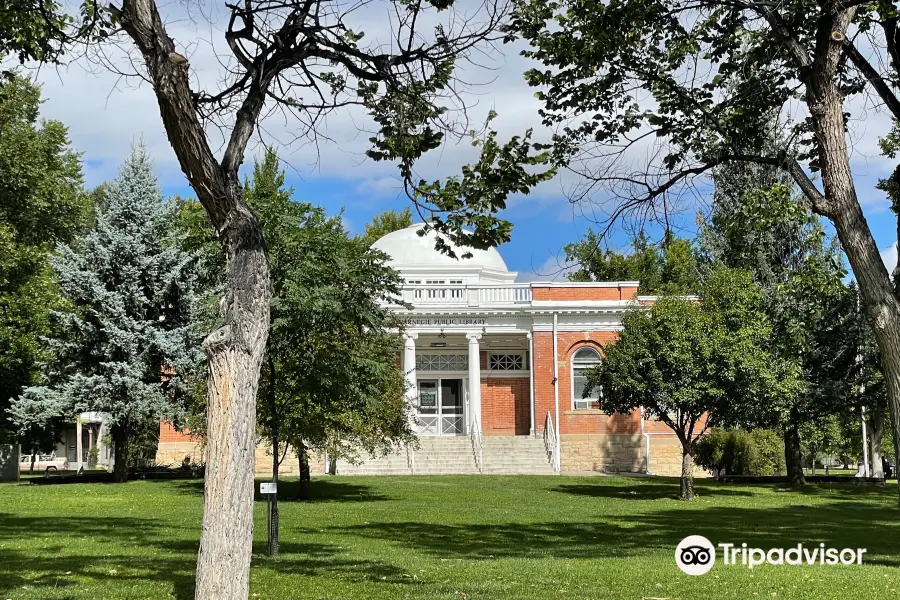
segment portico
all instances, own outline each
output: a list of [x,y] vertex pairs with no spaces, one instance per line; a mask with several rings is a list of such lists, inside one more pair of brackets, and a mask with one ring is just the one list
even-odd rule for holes
[[[436,331],[406,332],[402,365],[407,381],[407,398],[414,430],[420,435],[470,435],[474,430],[490,435],[494,434],[495,414],[489,414],[486,428],[482,397],[482,388],[494,389],[495,380],[517,381],[524,392],[530,378],[528,355],[529,333],[509,334],[486,334],[483,330],[465,330],[466,325],[461,325],[458,330],[449,327]],[[520,424],[515,433],[526,434],[531,432],[530,396],[526,396],[515,416]],[[450,319],[438,319],[444,323]]]

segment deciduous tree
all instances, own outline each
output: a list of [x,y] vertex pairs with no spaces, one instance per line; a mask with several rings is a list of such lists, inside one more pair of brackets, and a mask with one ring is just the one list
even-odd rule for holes
[[845,273],[840,247],[826,233],[818,218],[806,211],[801,198],[793,197],[790,183],[779,182],[777,169],[755,169],[745,173],[740,165],[725,165],[716,171],[716,188],[711,217],[700,224],[700,246],[708,266],[720,265],[747,270],[762,290],[764,307],[772,326],[771,350],[781,359],[793,362],[802,374],[803,390],[788,398],[773,398],[775,405],[754,402],[755,413],[745,425],[777,428],[784,432],[787,474],[795,484],[805,483],[801,457],[801,425],[823,422],[827,416],[859,410],[853,401],[855,376],[860,338],[856,292],[842,283]]
[[371,222],[365,225],[365,229],[361,237],[362,241],[369,246],[388,233],[409,227],[413,224],[411,208],[407,207],[402,210],[386,210],[374,216]]
[[608,346],[601,366],[589,373],[585,394],[598,385],[602,391],[601,406],[607,413],[642,410],[646,418],[657,418],[673,430],[682,446],[681,499],[693,499],[693,477],[695,441],[707,428],[740,421],[742,406],[749,400],[759,400],[773,394],[790,394],[796,382],[796,373],[767,350],[771,329],[762,306],[762,294],[747,272],[719,269],[711,274],[701,290],[699,301],[670,296],[662,297],[648,309],[639,308],[629,311],[624,318],[624,328],[615,344]]
[[[49,333],[49,310],[62,308],[63,302],[52,276],[48,257],[56,244],[68,242],[84,227],[90,213],[90,201],[81,191],[82,175],[78,156],[70,147],[66,129],[59,121],[39,121],[40,89],[22,77],[14,76],[0,86],[0,439],[14,436],[7,415],[10,400],[20,394],[23,388],[37,383],[40,363],[49,357],[39,338]],[[42,450],[55,439],[53,433],[37,429],[18,432],[18,440],[26,450]]]
[[[473,11],[457,8],[452,1],[379,0],[377,15],[384,20],[384,36],[365,37],[365,19],[356,18],[362,7],[329,0],[263,0],[225,5],[225,20],[221,25],[230,56],[219,89],[197,89],[191,63],[170,35],[159,3],[154,0],[123,0],[121,6],[110,6],[111,23],[121,27],[141,57],[132,57],[154,89],[166,132],[183,171],[207,213],[221,243],[227,264],[226,288],[221,304],[225,323],[205,340],[210,367],[204,521],[198,558],[196,598],[229,600],[248,598],[252,532],[253,455],[257,391],[270,320],[271,281],[261,226],[246,202],[238,172],[250,140],[267,111],[278,111],[296,125],[296,139],[318,140],[325,115],[350,107],[364,107],[374,122],[370,159],[397,162],[407,192],[420,210],[434,214],[432,226],[454,241],[482,249],[508,240],[512,225],[496,216],[511,192],[525,192],[544,177],[527,168],[542,159],[532,155],[529,135],[501,144],[492,132],[478,139],[480,159],[456,179],[428,182],[415,175],[415,163],[425,153],[440,146],[447,132],[462,133],[450,109],[459,92],[454,86],[454,68],[490,43],[507,14],[504,4],[490,0]],[[220,157],[215,154],[206,127],[216,124],[226,140]],[[472,235],[462,230],[465,224],[473,225]]]
[[[612,217],[663,213],[706,183],[705,176],[724,163],[773,165],[788,173],[803,194],[808,210],[832,221],[854,274],[881,353],[895,443],[900,443],[900,304],[860,205],[852,174],[847,132],[848,118],[866,118],[866,114],[853,114],[852,102],[863,94],[876,96],[875,109],[900,119],[900,100],[897,95],[900,62],[897,8],[894,2],[791,1],[774,4],[760,0],[622,0],[608,3],[591,0],[518,0],[510,37],[522,37],[532,45],[524,53],[543,64],[526,74],[529,83],[538,87],[545,124],[560,127],[554,146],[557,161],[584,176],[589,190],[613,197]],[[800,116],[781,147],[771,148],[773,113]],[[896,131],[885,140],[888,153],[896,146]]]
[[577,269],[566,276],[573,281],[640,281],[640,294],[691,294],[696,292],[699,285],[696,253],[690,241],[675,236],[668,231],[659,244],[654,244],[643,231],[631,239],[631,253],[624,254],[603,247],[602,236],[589,228],[582,240],[565,246],[566,262],[577,264]]

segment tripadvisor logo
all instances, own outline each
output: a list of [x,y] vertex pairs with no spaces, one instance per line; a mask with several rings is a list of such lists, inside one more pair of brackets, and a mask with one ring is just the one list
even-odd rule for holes
[[697,535],[693,535],[685,538],[677,545],[675,552],[675,561],[679,568],[685,573],[689,575],[702,575],[708,572],[714,566],[716,553],[713,545],[707,538]]
[[[824,543],[808,547],[801,543],[789,548],[774,548],[767,550],[751,547],[746,544],[720,543],[716,546],[722,551],[722,563],[727,566],[741,565],[751,569],[764,564],[777,565],[825,565],[829,566],[862,564],[863,555],[868,551],[864,548],[826,548]],[[706,537],[695,535],[684,538],[675,549],[675,562],[683,572],[690,575],[704,575],[714,566],[716,558],[716,547]]]

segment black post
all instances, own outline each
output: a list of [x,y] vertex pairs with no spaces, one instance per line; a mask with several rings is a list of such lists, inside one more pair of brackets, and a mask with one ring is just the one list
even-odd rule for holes
[[277,492],[268,494],[267,527],[267,552],[269,556],[277,557],[279,553],[279,522]]

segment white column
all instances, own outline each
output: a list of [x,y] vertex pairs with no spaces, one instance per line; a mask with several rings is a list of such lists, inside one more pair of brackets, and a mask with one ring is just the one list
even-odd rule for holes
[[76,469],[79,470],[82,468],[83,464],[82,429],[82,423],[79,415],[76,419]]
[[529,331],[526,335],[528,342],[529,364],[529,377],[530,403],[529,407],[530,411],[530,435],[534,436],[536,431],[535,426],[535,407],[534,384],[534,355],[533,334]]
[[554,422],[556,437],[556,445],[555,468],[557,472],[561,472],[561,427],[559,411],[558,358],[558,313],[553,312],[553,363],[554,375],[553,379],[554,393]]
[[405,340],[404,344],[403,365],[406,381],[407,390],[406,395],[409,413],[410,423],[413,420],[418,397],[416,366],[416,362],[415,341],[419,335],[415,333],[404,333]]
[[468,348],[468,397],[471,414],[468,419],[470,423],[473,423],[478,432],[482,432],[481,404],[480,361],[479,340],[482,334],[472,333],[465,336],[469,339]]

